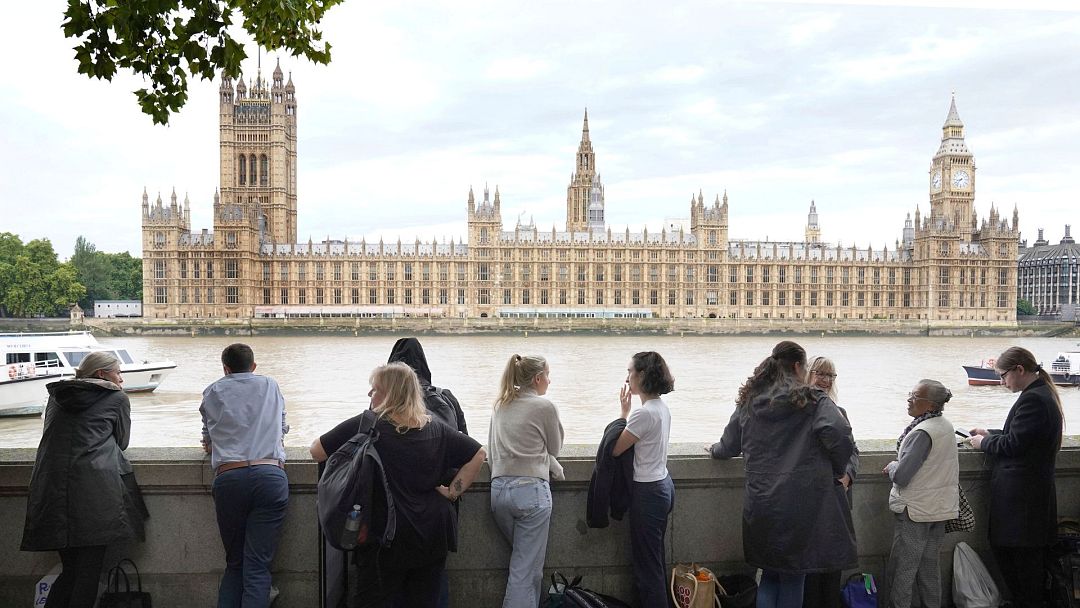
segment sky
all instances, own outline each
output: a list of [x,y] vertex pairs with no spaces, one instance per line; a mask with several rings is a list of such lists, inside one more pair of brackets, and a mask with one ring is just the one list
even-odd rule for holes
[[[271,49],[262,53],[263,74],[268,76],[277,60],[294,81],[298,103],[298,239],[463,240],[468,190],[500,187],[504,228],[532,217],[540,230],[564,229],[566,197],[586,106],[598,170],[605,186],[607,223],[615,230],[658,230],[668,218],[688,218],[690,197],[701,191],[707,201],[728,192],[730,239],[802,240],[810,201],[815,200],[825,242],[893,249],[907,215],[929,206],[929,171],[953,93],[976,164],[976,211],[984,219],[993,204],[1010,217],[1016,205],[1024,238],[1033,241],[1040,226],[1055,243],[1067,224],[1080,225],[1080,9],[1065,0],[835,3],[631,1],[427,1],[349,0],[329,11],[322,26],[334,60],[322,67]],[[99,82],[77,74],[73,51],[61,31],[64,0],[21,2],[5,11],[19,22],[0,41],[0,232],[50,239],[62,259],[69,256],[80,234],[104,251],[141,253],[141,194],[190,196],[193,230],[212,228],[211,205],[218,178],[217,81],[192,81],[189,102],[166,126],[156,126],[139,109],[132,91],[144,85],[130,74]],[[256,74],[256,46],[248,43],[245,78]]]

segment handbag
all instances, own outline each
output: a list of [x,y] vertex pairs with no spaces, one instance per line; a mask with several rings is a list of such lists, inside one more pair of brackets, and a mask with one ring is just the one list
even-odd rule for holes
[[713,608],[720,602],[716,596],[717,580],[714,574],[706,568],[700,568],[693,564],[689,565],[677,564],[672,570],[671,576],[670,591],[674,605],[678,608]]
[[556,571],[551,576],[552,583],[548,593],[548,608],[631,608],[629,604],[617,598],[589,590],[580,586],[582,578],[580,575],[569,581],[560,573]]
[[[151,595],[141,589],[141,577],[137,567],[132,560],[126,558],[121,560],[108,572],[106,589],[99,598],[98,608],[152,608]],[[131,589],[129,577],[124,564],[130,565],[136,579],[136,590]],[[119,581],[123,576],[124,586],[124,591],[120,591]]]
[[850,576],[842,589],[842,601],[845,608],[877,608],[877,589],[874,577],[870,574],[855,574]]
[[756,597],[758,586],[757,582],[750,576],[739,574],[734,575],[722,575],[717,578],[716,596],[722,608],[754,608],[756,604]]
[[959,499],[959,506],[957,518],[947,521],[945,527],[946,533],[957,532],[969,532],[974,530],[976,521],[974,511],[963,490],[962,486],[958,485]]

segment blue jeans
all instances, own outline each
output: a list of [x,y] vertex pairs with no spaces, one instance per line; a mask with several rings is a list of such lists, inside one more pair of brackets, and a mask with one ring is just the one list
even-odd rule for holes
[[667,608],[670,600],[669,583],[664,542],[668,518],[674,504],[674,486],[670,475],[663,480],[652,482],[634,482],[629,516],[634,582],[641,608]]
[[552,500],[549,482],[536,477],[500,476],[491,480],[491,509],[498,528],[511,545],[511,553],[507,583],[502,608],[535,608],[539,602],[552,506]]
[[218,608],[263,608],[269,605],[269,593],[271,580],[270,567],[275,554],[289,499],[288,477],[281,468],[269,464],[228,470],[214,478],[212,489],[219,531],[226,554],[226,568],[219,587]]
[[803,604],[803,593],[805,581],[805,574],[793,574],[767,570],[763,570],[761,579],[756,599],[756,608],[801,608]]

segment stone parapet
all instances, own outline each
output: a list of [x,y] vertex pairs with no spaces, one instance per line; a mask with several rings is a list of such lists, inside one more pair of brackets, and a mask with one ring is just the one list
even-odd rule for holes
[[[210,489],[213,477],[205,456],[199,448],[133,448],[128,451],[151,513],[146,542],[111,548],[107,563],[121,557],[133,557],[143,574],[143,587],[152,593],[157,607],[214,606],[217,586],[225,561],[217,531]],[[697,562],[724,573],[749,571],[742,559],[741,520],[744,481],[742,460],[720,461],[709,459],[698,444],[675,444],[668,465],[676,486],[676,499],[667,534],[668,562]],[[554,506],[546,568],[570,574],[584,574],[586,586],[626,598],[632,598],[628,522],[613,521],[608,529],[588,529],[584,521],[586,498],[596,446],[568,445],[562,458],[567,480],[552,484]],[[454,607],[499,606],[510,552],[489,515],[487,467],[464,498],[461,510],[460,552],[451,556],[448,565]],[[282,591],[275,608],[318,606],[318,540],[315,506],[316,467],[302,448],[290,448],[287,469],[293,496],[274,570],[274,584]],[[18,551],[35,449],[0,449],[0,574],[0,606],[30,606],[35,582],[58,563],[58,554]],[[894,456],[889,441],[860,441],[862,473],[853,488],[853,509],[861,567],[881,579],[891,543],[892,519],[887,506],[889,483],[879,472]],[[981,552],[990,564],[986,540],[988,477],[984,455],[969,450],[961,453],[961,481],[976,511],[977,527],[973,533],[949,534],[942,549],[944,582],[951,582],[951,560],[947,558],[956,542],[964,540]],[[1080,438],[1070,437],[1059,457],[1057,483],[1060,516],[1080,519]]]

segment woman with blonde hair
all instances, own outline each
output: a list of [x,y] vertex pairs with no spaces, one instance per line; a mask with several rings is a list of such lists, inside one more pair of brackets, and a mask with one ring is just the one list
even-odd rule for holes
[[[841,604],[840,590],[841,580],[841,570],[831,570],[823,572],[807,573],[805,578],[803,602],[803,608],[839,608]],[[811,387],[822,389],[834,403],[838,403],[836,380],[837,376],[835,364],[828,357],[818,356],[809,360],[806,381]],[[853,446],[852,454],[845,468],[844,474],[837,480],[847,491],[847,500],[849,511],[852,503],[850,487],[857,475],[859,464],[859,453],[853,435],[849,429],[849,437]],[[844,418],[850,422],[844,408],[837,406]]]
[[1001,430],[971,429],[971,443],[974,448],[994,456],[990,485],[989,541],[1015,606],[1045,606],[1042,591],[1049,563],[1048,548],[1056,541],[1057,501],[1055,478],[1056,458],[1063,438],[1064,418],[1061,400],[1051,378],[1028,350],[1013,346],[996,359],[995,366],[1005,387],[1020,395],[1010,410]]
[[[415,372],[405,363],[395,362],[377,367],[370,376],[370,408],[379,416],[374,428],[379,434],[377,447],[394,501],[397,525],[393,543],[387,548],[376,547],[360,550],[357,557],[358,584],[353,597],[364,607],[390,607],[396,595],[407,605],[422,608],[436,606],[439,594],[440,582],[448,550],[455,536],[452,505],[470,486],[484,461],[485,453],[478,442],[440,422],[433,422],[424,405],[421,387]],[[362,414],[343,422],[313,443],[309,452],[316,461],[324,461],[356,434]],[[448,487],[439,484],[446,470],[459,469]]]
[[550,384],[549,367],[543,357],[515,355],[508,360],[501,379],[499,395],[491,419],[488,444],[491,473],[491,509],[499,529],[511,546],[511,555],[503,608],[535,608],[539,602],[552,506],[549,478],[563,479],[562,469],[556,459],[562,446],[564,435],[557,408],[544,396]]
[[123,381],[118,359],[111,353],[95,350],[81,361],[74,378],[47,384],[49,398],[45,413],[44,430],[38,448],[29,491],[21,550],[27,551],[59,550],[63,569],[50,591],[46,607],[90,608],[95,602],[106,547],[111,544],[143,538],[143,513],[140,502],[127,489],[124,476],[132,473],[132,468],[124,454],[130,438],[130,403],[122,388]]

